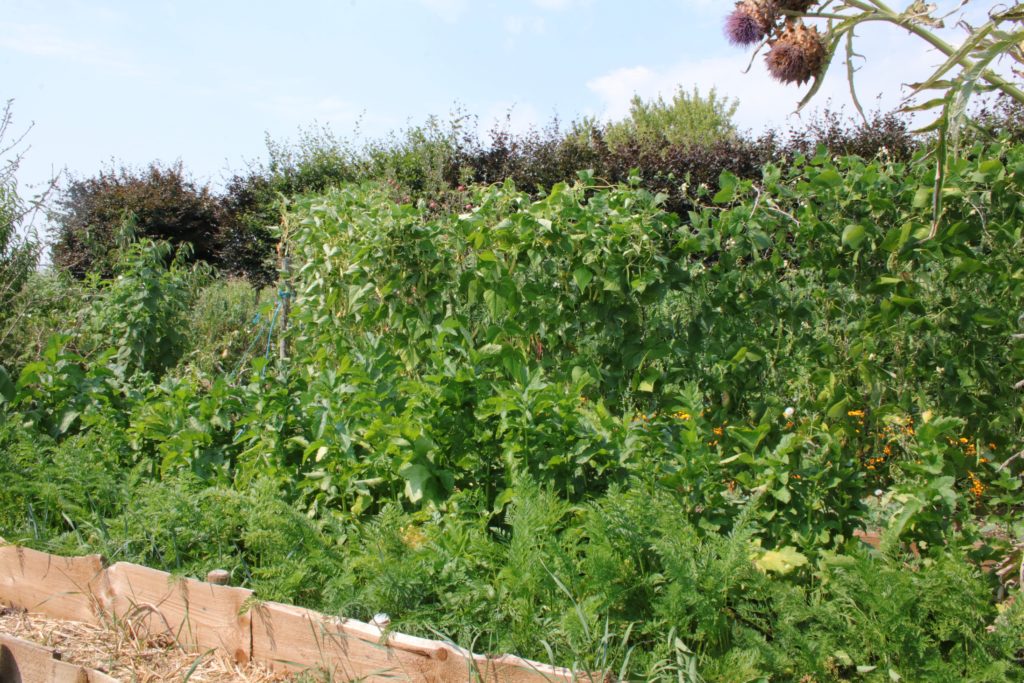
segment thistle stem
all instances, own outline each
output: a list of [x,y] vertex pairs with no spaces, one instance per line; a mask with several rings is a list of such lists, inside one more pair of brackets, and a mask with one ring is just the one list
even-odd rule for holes
[[[948,57],[953,55],[957,50],[956,48],[919,24],[912,21],[907,17],[900,15],[879,0],[845,0],[847,5],[862,10],[869,14],[860,21],[882,21],[899,26],[923,39]],[[983,79],[1022,104],[1024,104],[1024,91],[1009,81],[986,68],[980,75]],[[966,57],[961,57],[956,61],[963,69],[969,69],[974,66],[974,62]]]

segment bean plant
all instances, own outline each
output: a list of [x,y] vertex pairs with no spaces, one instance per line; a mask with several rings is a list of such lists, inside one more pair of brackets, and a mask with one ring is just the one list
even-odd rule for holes
[[[689,215],[674,214],[638,180],[610,186],[586,171],[536,197],[506,183],[469,188],[460,214],[402,202],[388,183],[353,183],[287,201],[277,235],[290,266],[276,291],[253,295],[254,320],[238,319],[239,336],[211,324],[184,333],[191,308],[247,299],[175,259],[167,245],[146,241],[125,245],[114,279],[86,282],[85,311],[47,344],[42,359],[0,374],[0,477],[0,533],[7,539],[64,552],[95,551],[197,575],[214,562],[260,594],[363,619],[385,610],[399,629],[628,678],[835,680],[1015,680],[1024,618],[1018,587],[985,569],[1018,563],[1022,503],[1020,447],[1024,413],[1010,378],[1024,374],[1017,309],[1024,292],[1024,146],[978,141],[948,166],[943,230],[932,235],[931,161],[832,156],[825,148],[764,169],[756,180],[723,173],[715,189],[695,189]],[[859,540],[864,532],[880,536],[877,550]],[[289,325],[274,325],[286,300]]]

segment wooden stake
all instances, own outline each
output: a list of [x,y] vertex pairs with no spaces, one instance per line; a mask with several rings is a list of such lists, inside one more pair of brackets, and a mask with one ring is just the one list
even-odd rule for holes
[[291,292],[289,280],[289,256],[283,255],[281,262],[281,282],[279,295],[283,298],[281,309],[281,316],[279,334],[279,356],[281,360],[285,360],[287,356],[287,349],[286,334],[288,327],[288,321],[290,310],[290,306]]
[[211,570],[207,575],[206,580],[209,583],[217,585],[228,585],[230,574],[227,570],[219,569]]

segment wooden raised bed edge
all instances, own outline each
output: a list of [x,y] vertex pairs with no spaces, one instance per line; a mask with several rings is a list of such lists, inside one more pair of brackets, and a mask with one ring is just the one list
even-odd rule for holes
[[[226,653],[239,663],[257,661],[275,670],[297,671],[314,670],[328,673],[335,680],[398,681],[480,681],[486,683],[539,683],[543,681],[603,681],[605,674],[581,673],[508,655],[496,657],[475,654],[451,644],[383,630],[374,624],[334,617],[303,608],[258,600],[252,590],[175,577],[168,573],[125,562],[107,566],[102,556],[63,557],[9,544],[0,537],[0,602],[51,617],[94,624],[113,621],[139,637],[168,634],[181,646],[194,652],[215,649]],[[107,681],[111,678],[43,678],[49,681]],[[32,661],[46,660],[38,652]]]
[[59,653],[52,649],[24,640],[0,633],[0,681],[7,683],[118,683],[115,679],[93,669],[61,661]]

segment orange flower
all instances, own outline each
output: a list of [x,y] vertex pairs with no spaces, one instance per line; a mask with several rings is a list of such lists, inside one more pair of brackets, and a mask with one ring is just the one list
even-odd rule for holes
[[976,498],[980,498],[983,494],[985,490],[985,486],[977,476],[972,472],[967,472],[971,482],[970,491]]

